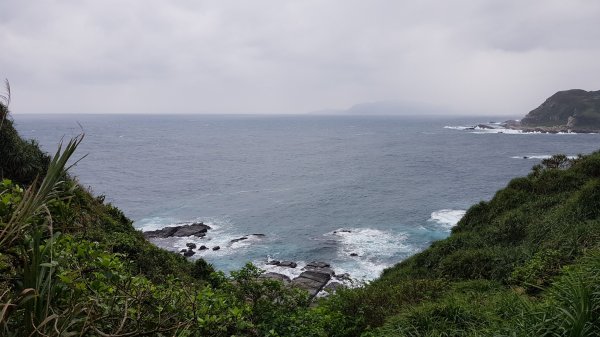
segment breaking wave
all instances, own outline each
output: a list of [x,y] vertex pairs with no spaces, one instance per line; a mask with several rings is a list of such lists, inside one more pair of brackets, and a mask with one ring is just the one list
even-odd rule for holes
[[443,209],[431,213],[431,217],[428,221],[435,223],[439,225],[443,228],[448,230],[455,226],[462,218],[465,215],[466,211],[464,210]]

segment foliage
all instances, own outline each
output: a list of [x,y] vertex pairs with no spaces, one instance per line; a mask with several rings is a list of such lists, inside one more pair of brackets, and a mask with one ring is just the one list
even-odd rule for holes
[[[0,98],[0,175],[0,179],[8,178],[20,184],[29,185],[39,176],[45,172],[50,160],[49,157],[40,150],[36,141],[27,141],[22,139],[14,128],[12,120],[10,118],[8,107],[9,99],[2,102]],[[11,97],[8,93],[7,97]]]

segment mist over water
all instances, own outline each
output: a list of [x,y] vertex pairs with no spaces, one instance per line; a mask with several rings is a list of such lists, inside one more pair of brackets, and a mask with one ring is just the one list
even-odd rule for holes
[[[63,116],[17,115],[14,120],[23,137],[37,139],[45,150],[53,153],[60,138],[80,133],[80,123],[87,136],[79,150],[79,155],[90,154],[72,170],[83,185],[88,186],[124,211],[139,229],[148,230],[179,223],[202,221],[214,227],[204,239],[177,238],[157,241],[160,246],[177,251],[189,241],[210,247],[220,245],[220,250],[199,252],[193,258],[202,257],[225,271],[241,267],[249,260],[269,270],[291,273],[299,272],[265,265],[269,259],[290,260],[303,264],[315,260],[331,262],[337,273],[347,272],[359,279],[373,279],[384,269],[427,247],[431,242],[448,236],[451,228],[471,205],[490,198],[512,178],[527,174],[532,166],[551,154],[562,153],[571,156],[600,149],[600,134],[570,135],[486,133],[465,131],[453,126],[468,125],[487,121],[490,117],[469,119],[341,116],[142,116],[108,115]],[[250,234],[266,234],[235,243],[229,241]]]

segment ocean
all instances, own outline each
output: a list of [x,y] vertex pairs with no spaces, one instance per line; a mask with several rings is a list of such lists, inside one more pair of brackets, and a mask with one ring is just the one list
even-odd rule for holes
[[[222,249],[199,251],[191,259],[202,257],[218,269],[228,272],[251,262],[264,269],[293,276],[299,274],[303,265],[311,261],[327,261],[338,274],[348,273],[355,279],[366,281],[376,278],[382,270],[428,247],[433,241],[445,238],[467,208],[482,200],[488,200],[514,177],[526,175],[533,166],[548,156],[558,153],[569,155],[585,154],[600,149],[600,134],[525,134],[495,130],[467,130],[463,127],[489,121],[491,117],[433,117],[419,118],[383,116],[328,116],[92,115],[18,115],[13,115],[17,129],[25,138],[36,139],[44,150],[53,154],[60,140],[84,132],[86,136],[75,157],[88,154],[72,171],[82,184],[123,210],[139,230],[151,230],[170,225],[202,221],[213,228],[205,238],[156,239],[155,244],[177,252],[189,242]],[[296,261],[299,266],[294,269],[267,265],[272,259]],[[251,234],[265,234],[234,243],[230,241]]]

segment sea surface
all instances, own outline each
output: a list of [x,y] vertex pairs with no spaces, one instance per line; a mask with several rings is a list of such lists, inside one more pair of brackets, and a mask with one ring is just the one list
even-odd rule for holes
[[[468,207],[482,200],[488,200],[514,177],[525,175],[545,157],[558,153],[570,155],[584,154],[600,149],[600,134],[524,134],[498,130],[465,130],[465,126],[491,121],[489,117],[435,118],[336,116],[250,116],[164,115],[141,116],[125,115],[14,115],[15,124],[22,136],[38,140],[44,150],[54,153],[60,140],[84,132],[85,138],[77,154],[87,156],[72,171],[82,184],[123,210],[140,230],[158,229],[169,225],[201,221],[214,227],[205,238],[164,239],[155,242],[160,246],[178,252],[188,242],[222,249],[199,252],[192,259],[202,257],[223,271],[232,271],[250,261],[265,269],[296,276],[304,263],[316,260],[330,262],[338,274],[346,272],[358,280],[370,280],[378,276],[382,270],[429,246],[432,241],[445,238]],[[296,261],[300,264],[296,269],[267,266],[271,259]],[[265,234],[234,243],[229,241],[250,234]]]

